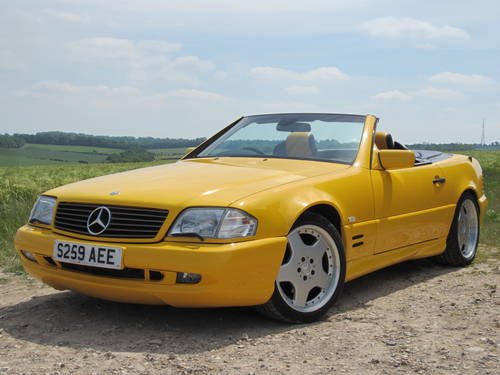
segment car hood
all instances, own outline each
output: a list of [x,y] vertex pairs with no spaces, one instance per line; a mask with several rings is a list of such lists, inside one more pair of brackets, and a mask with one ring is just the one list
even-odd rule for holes
[[182,208],[188,206],[226,206],[237,200],[255,193],[280,185],[327,173],[332,173],[347,169],[348,165],[320,162],[284,159],[238,158],[194,159],[182,160],[175,163],[139,169],[90,179],[74,183],[50,190],[45,194],[57,196],[61,201],[153,207],[171,209],[175,207]]

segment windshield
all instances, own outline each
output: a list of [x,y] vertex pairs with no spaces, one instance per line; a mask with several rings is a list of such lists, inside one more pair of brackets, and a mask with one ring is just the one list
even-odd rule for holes
[[364,126],[365,116],[330,114],[278,114],[274,115],[261,115],[244,117],[223,134],[216,139],[193,157],[248,157],[287,158],[336,162],[351,164],[356,158]]

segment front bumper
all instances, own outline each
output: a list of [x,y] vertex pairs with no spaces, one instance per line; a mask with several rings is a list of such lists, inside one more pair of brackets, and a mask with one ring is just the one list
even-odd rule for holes
[[[105,276],[98,276],[83,272],[62,269],[59,263],[52,265],[45,260],[45,256],[51,257],[54,240],[72,241],[91,244],[92,242],[68,237],[56,234],[49,230],[26,225],[20,228],[16,234],[15,245],[25,269],[28,273],[59,290],[71,290],[95,297],[114,301],[145,304],[166,304],[178,307],[252,306],[265,303],[271,296],[274,290],[274,284],[284,253],[287,241],[286,237],[281,237],[225,244],[208,244],[169,242],[163,242],[151,244],[109,243],[96,242],[100,245],[119,246],[123,248],[123,262],[125,267],[161,271],[165,277],[161,281],[145,280],[134,280]],[[175,278],[177,271],[202,274],[202,280],[197,284],[176,284]],[[28,250],[35,255],[37,262],[30,261],[21,254],[19,250]]]

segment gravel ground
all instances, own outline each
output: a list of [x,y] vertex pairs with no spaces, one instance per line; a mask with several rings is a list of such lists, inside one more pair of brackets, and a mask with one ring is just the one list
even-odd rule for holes
[[499,263],[495,260],[461,269],[440,267],[427,260],[399,264],[348,283],[339,302],[321,322],[308,325],[292,325],[271,321],[246,308],[210,309],[177,309],[166,307],[121,304],[97,300],[70,292],[58,292],[36,281],[21,277],[1,275],[0,296],[0,374],[282,374],[500,374],[500,301],[497,290],[500,283]]

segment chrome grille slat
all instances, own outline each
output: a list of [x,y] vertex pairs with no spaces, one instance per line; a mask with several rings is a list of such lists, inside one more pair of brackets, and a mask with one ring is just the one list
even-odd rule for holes
[[86,224],[86,220],[77,220],[70,218],[65,218],[63,219],[59,218],[58,222],[62,224],[66,224],[70,225],[73,223],[74,223],[82,225]]
[[117,212],[113,215],[118,216],[122,216],[129,217],[127,216],[140,217],[147,217],[155,219],[160,219],[163,217],[161,216],[145,214],[127,213]]
[[86,214],[77,215],[77,214],[62,212],[58,212],[59,215],[65,215],[63,216],[68,217],[81,218],[86,220],[87,219],[90,212]]
[[61,207],[60,209],[65,211],[82,212],[88,212],[92,211],[92,207],[81,208],[67,207]]
[[[162,223],[164,220],[165,219],[159,220],[140,219],[135,218],[134,221],[135,222],[153,223],[154,224]],[[115,215],[115,222],[126,221],[124,222],[128,222],[131,220],[129,219],[117,217]]]
[[[168,214],[167,210],[148,208],[133,207],[80,203],[60,202],[57,208],[55,219],[55,228],[64,231],[95,237],[137,239],[144,239],[156,237]],[[108,207],[111,213],[111,222],[104,232],[94,235],[89,232],[87,228],[87,220],[92,211],[99,207]]]
[[[119,223],[120,228],[121,227],[125,227],[130,228],[128,227],[146,228],[151,228],[151,225],[149,224],[139,224]],[[112,225],[111,224],[109,228],[112,228],[113,226],[113,225],[117,224],[116,222]]]

